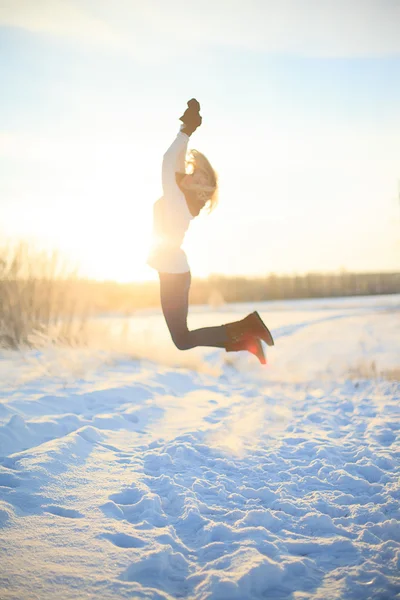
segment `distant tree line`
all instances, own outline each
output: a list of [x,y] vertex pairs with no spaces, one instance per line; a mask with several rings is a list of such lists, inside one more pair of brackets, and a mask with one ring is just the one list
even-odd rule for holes
[[340,273],[310,273],[303,275],[282,275],[270,274],[262,278],[228,277],[213,274],[206,280],[194,280],[191,293],[191,301],[195,303],[203,303],[213,294],[217,303],[217,294],[226,302],[232,302],[263,301],[279,299],[291,299],[348,296],[389,294],[400,293],[400,273],[358,273],[342,272]]
[[[327,273],[311,273],[303,275],[280,275],[272,274],[259,278],[213,275],[205,279],[193,279],[190,294],[190,303],[195,304],[208,304],[217,307],[225,303],[244,302],[258,302],[272,300],[387,294],[400,293],[400,273],[354,273],[342,272],[337,274]],[[159,281],[125,283],[87,281],[81,283],[83,295],[85,287],[96,311],[121,310],[127,312],[145,308],[159,306]]]

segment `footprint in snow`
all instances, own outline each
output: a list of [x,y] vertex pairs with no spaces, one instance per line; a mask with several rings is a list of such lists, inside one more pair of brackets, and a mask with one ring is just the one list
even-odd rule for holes
[[144,493],[137,488],[130,488],[115,494],[110,495],[109,499],[117,504],[124,505],[128,505],[135,504],[142,499]]
[[110,534],[106,533],[99,536],[109,540],[113,544],[118,547],[123,548],[139,548],[145,546],[146,542],[140,538],[130,535],[123,533]]
[[109,501],[99,507],[106,516],[110,518],[120,519],[124,519],[124,514],[120,507],[112,501]]
[[121,415],[127,420],[133,423],[138,423],[139,421],[139,417],[133,412],[126,412]]
[[224,416],[226,416],[229,411],[227,408],[222,408],[216,410],[208,416],[204,417],[204,421],[211,423],[215,423],[220,421],[222,420]]
[[4,487],[15,488],[19,486],[20,484],[19,479],[12,473],[6,473],[2,472],[4,473],[0,473],[0,487]]
[[60,516],[66,518],[82,518],[84,515],[78,511],[73,509],[69,509],[54,505],[52,506],[46,506],[45,508],[45,512],[48,512],[57,516]]

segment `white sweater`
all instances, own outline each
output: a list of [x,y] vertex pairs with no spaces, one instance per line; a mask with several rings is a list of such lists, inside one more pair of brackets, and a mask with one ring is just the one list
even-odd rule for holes
[[193,217],[188,208],[185,197],[176,182],[175,173],[185,173],[185,159],[189,137],[184,133],[180,131],[174,141],[164,155],[162,166],[162,178],[163,196],[154,204],[153,213],[153,242],[147,262],[153,268],[160,272],[173,273],[184,273],[190,270],[185,252],[181,248],[185,234]]

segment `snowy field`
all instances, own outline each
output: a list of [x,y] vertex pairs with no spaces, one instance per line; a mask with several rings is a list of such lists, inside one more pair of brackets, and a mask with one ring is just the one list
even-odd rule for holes
[[102,318],[91,324],[87,348],[47,347],[44,339],[40,348],[18,353],[0,352],[1,401],[0,406],[0,598],[21,600],[146,598],[150,599],[277,600],[393,599],[400,597],[400,456],[398,443],[400,384],[400,296],[297,301],[225,306],[218,310],[194,306],[190,318],[190,327],[232,321],[257,308],[274,334],[276,346],[267,350],[268,366],[262,367],[254,356],[204,348],[181,353],[173,347],[159,312],[145,311],[131,318]]

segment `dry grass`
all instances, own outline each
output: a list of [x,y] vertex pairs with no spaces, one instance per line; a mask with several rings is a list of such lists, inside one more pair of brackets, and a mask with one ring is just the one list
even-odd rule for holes
[[379,369],[374,360],[369,361],[363,360],[349,370],[349,375],[351,379],[377,379],[381,378],[386,380],[395,381],[400,381],[400,367],[396,368],[388,369]]
[[67,265],[58,252],[48,253],[34,248],[26,243],[16,245],[10,245],[0,248],[0,346],[15,349],[24,345],[35,345],[42,339],[72,343],[82,338],[89,309],[88,303],[84,301],[80,293],[81,282],[77,277],[76,271]]

